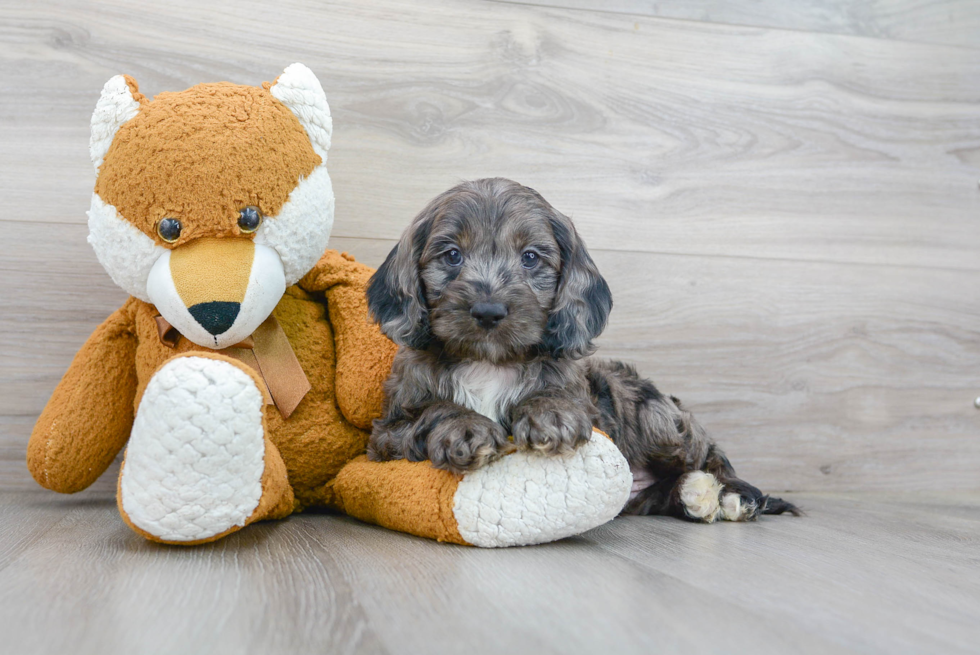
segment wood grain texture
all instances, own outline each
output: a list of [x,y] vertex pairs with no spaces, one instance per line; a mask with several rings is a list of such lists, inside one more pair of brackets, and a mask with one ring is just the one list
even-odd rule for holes
[[[613,288],[617,303],[600,352],[629,360],[693,408],[747,478],[771,490],[980,489],[980,415],[971,404],[980,391],[980,297],[975,288],[980,262],[980,60],[972,50],[941,45],[475,1],[281,2],[152,3],[118,0],[96,4],[48,0],[0,6],[0,119],[0,185],[6,210],[0,217],[0,488],[32,487],[22,459],[31,425],[75,352],[95,326],[124,300],[86,245],[84,220],[94,176],[87,158],[88,120],[103,82],[118,71],[134,74],[147,94],[223,79],[256,85],[296,59],[311,65],[328,91],[336,127],[330,165],[338,200],[333,244],[376,266],[422,204],[459,179],[500,174],[531,184],[576,221]],[[97,484],[112,489],[112,471]]]
[[672,19],[850,35],[960,46],[974,48],[980,47],[980,5],[972,0],[733,0],[497,0],[510,3],[621,13]]
[[768,517],[754,524],[695,525],[672,519],[629,517],[583,535],[546,546],[491,551],[440,544],[392,532],[342,517],[311,513],[250,527],[218,543],[186,549],[147,543],[124,526],[109,494],[88,492],[70,500],[37,493],[0,493],[0,615],[6,652],[130,653],[135,652],[330,653],[652,653],[851,653],[972,652],[980,632],[980,578],[974,557],[980,542],[980,496],[939,496],[902,501],[813,495],[793,497],[810,511],[807,518]]
[[[980,209],[980,60],[968,49],[938,46],[478,2],[439,0],[425,5],[389,0],[366,7],[359,3],[221,3],[116,1],[94,5],[51,1],[3,7],[0,64],[6,85],[21,92],[0,98],[8,155],[0,165],[11,215],[40,221],[81,222],[93,179],[85,148],[88,118],[104,79],[123,70],[135,75],[149,95],[217,78],[252,83],[274,77],[286,62],[302,59],[324,79],[337,126],[330,162],[338,198],[337,236],[394,238],[427,200],[461,178],[504,174],[532,185],[577,220],[594,247],[680,253],[979,268],[980,229],[974,219]],[[236,16],[233,40],[221,19],[233,5]]]
[[[661,255],[593,250],[596,262],[609,280],[615,301],[609,327],[599,341],[599,355],[633,362],[664,390],[682,398],[729,454],[742,476],[768,490],[979,489],[980,442],[977,438],[978,413],[971,403],[977,392],[980,351],[977,346],[980,307],[962,301],[976,274],[967,271],[732,258]],[[68,256],[76,279],[83,283],[89,310],[65,315],[79,290],[59,285],[67,271],[50,262],[50,292],[39,296],[26,291],[10,299],[9,312],[0,318],[8,347],[0,357],[0,413],[13,416],[0,423],[6,444],[0,452],[0,488],[32,488],[34,484],[23,465],[25,444],[34,420],[76,351],[94,327],[126,298],[104,273],[84,240],[84,226],[62,226],[54,252]],[[394,241],[337,238],[331,246],[356,253],[370,265],[379,265]],[[50,226],[9,222],[12,244],[36,243],[39,251]],[[116,470],[112,469],[99,481],[100,488],[112,489]],[[22,316],[37,316],[41,324],[18,320]]]

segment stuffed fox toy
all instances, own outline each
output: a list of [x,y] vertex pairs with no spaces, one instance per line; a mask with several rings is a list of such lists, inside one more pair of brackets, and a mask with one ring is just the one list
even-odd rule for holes
[[571,456],[551,459],[519,452],[467,476],[456,476],[422,462],[370,462],[364,454],[372,420],[381,414],[382,390],[396,347],[368,320],[365,289],[372,270],[326,247],[333,221],[334,197],[326,164],[333,123],[322,87],[309,69],[294,63],[273,83],[257,87],[218,83],[145,99],[132,78],[116,75],[105,86],[92,118],[91,157],[98,175],[89,213],[90,244],[112,279],[132,296],[87,339],[41,415],[30,439],[27,461],[34,478],[44,487],[67,494],[83,490],[99,477],[125,446],[117,497],[121,517],[134,531],[154,541],[178,544],[208,543],[258,520],[281,518],[309,506],[332,506],[367,521],[438,540],[483,546],[541,543],[580,532],[615,517],[628,496],[631,478],[626,462],[609,440],[597,436]]

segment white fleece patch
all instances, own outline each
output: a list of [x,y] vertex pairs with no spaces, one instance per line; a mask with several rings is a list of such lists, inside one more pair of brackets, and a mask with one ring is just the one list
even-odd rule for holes
[[605,436],[595,432],[590,440],[571,454],[556,456],[547,456],[525,451],[514,453],[474,472],[466,474],[460,482],[454,497],[454,513],[460,534],[468,543],[482,547],[501,547],[544,543],[578,534],[607,522],[619,514],[629,497],[632,481],[629,465],[617,447]]
[[198,323],[180,297],[172,278],[170,266],[170,251],[166,250],[151,269],[147,283],[147,293],[151,302],[165,319],[185,337],[197,345],[211,349],[219,350],[238,343],[250,335],[272,312],[280,300],[286,288],[281,260],[275,251],[268,247],[256,244],[246,293],[235,321],[227,331],[219,335],[212,335]]
[[248,375],[231,364],[202,357],[183,357],[169,361],[151,378],[138,408],[120,481],[120,492],[123,509],[135,525],[158,538],[170,541],[193,541],[217,535],[234,526],[243,526],[258,505],[262,492],[265,448],[262,425],[263,396]]
[[702,471],[694,471],[686,474],[681,485],[680,498],[685,508],[685,512],[692,518],[699,519],[707,523],[713,522],[717,517],[720,509],[719,496],[722,490],[722,486],[713,474]]
[[315,151],[326,164],[332,133],[332,119],[326,97],[321,85],[312,71],[302,63],[295,63],[288,66],[278,78],[270,90],[271,94],[290,109],[304,127]]
[[757,506],[753,503],[743,503],[740,495],[736,493],[727,493],[722,496],[721,503],[721,519],[729,521],[742,521],[753,514]]
[[324,163],[314,169],[310,175],[300,181],[277,216],[263,219],[253,242],[275,249],[282,261],[287,286],[294,284],[307,273],[320,258],[328,244],[334,218],[334,196],[331,182]]
[[496,365],[486,362],[475,362],[467,364],[462,364],[453,370],[453,401],[495,421],[499,421],[501,417],[516,400],[523,390],[518,384],[519,370],[513,367]]
[[93,248],[100,262],[115,283],[128,293],[146,302],[151,302],[147,290],[147,280],[151,270],[158,259],[169,250],[157,245],[154,241],[121,216],[113,205],[106,203],[93,191],[90,209],[87,214],[89,231],[88,242]]
[[122,125],[136,116],[140,108],[139,104],[132,95],[124,77],[120,75],[116,75],[108,80],[104,86],[99,100],[91,118],[90,149],[90,156],[97,172],[103,162],[117,131]]

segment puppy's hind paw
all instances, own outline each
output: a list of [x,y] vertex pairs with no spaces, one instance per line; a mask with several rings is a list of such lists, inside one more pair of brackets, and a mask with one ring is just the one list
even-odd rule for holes
[[781,514],[785,512],[798,516],[803,513],[793,504],[778,498],[773,498],[765,494],[754,486],[740,479],[729,479],[724,482],[724,487],[721,497],[721,516],[722,520],[740,522],[756,520],[761,514]]
[[754,520],[758,514],[758,503],[752,499],[746,498],[737,493],[726,493],[722,494],[721,503],[721,519],[734,522]]
[[718,518],[721,510],[720,496],[723,486],[713,474],[702,471],[694,471],[683,475],[678,486],[680,500],[686,516],[694,520],[706,523],[712,523]]

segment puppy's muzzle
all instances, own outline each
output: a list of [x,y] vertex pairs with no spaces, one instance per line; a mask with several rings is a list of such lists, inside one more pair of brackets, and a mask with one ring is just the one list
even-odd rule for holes
[[484,328],[489,330],[496,326],[502,320],[508,315],[508,309],[504,304],[498,303],[476,303],[471,307],[470,312],[471,316]]

